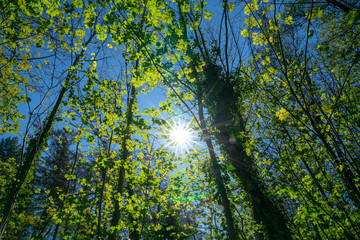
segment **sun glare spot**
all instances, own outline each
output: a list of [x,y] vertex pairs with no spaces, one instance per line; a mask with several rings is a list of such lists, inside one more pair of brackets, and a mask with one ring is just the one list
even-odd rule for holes
[[181,125],[177,125],[175,126],[174,126],[170,133],[171,138],[174,143],[179,145],[186,144],[191,140],[191,133],[188,129]]
[[193,137],[194,139],[193,132],[189,126],[189,124],[186,124],[181,122],[177,122],[177,123],[172,124],[168,135],[169,139],[169,144],[167,144],[171,146],[176,150],[174,151],[179,153],[185,151],[186,153],[194,142]]

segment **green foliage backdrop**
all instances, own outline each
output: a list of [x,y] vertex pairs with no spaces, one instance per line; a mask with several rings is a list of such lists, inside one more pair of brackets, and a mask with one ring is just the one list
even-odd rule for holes
[[[0,0],[0,239],[264,239],[360,239],[360,78],[360,5],[356,0],[295,1],[237,0],[208,1],[200,0],[95,0]],[[186,125],[191,132],[185,149],[172,139],[170,132],[175,123]]]

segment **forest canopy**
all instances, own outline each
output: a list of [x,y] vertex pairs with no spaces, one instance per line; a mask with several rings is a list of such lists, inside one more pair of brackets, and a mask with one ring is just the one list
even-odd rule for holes
[[303,239],[360,239],[360,3],[356,0],[283,0],[220,0],[216,1],[194,0],[2,0],[0,4],[0,239],[7,239],[232,239],[269,239],[280,240]]

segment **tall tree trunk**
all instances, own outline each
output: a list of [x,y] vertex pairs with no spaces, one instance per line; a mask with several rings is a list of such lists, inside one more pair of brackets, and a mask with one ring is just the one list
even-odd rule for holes
[[[131,240],[140,240],[141,238],[140,234],[137,230],[138,224],[136,223],[132,228],[128,230],[129,232],[129,236]],[[135,194],[134,191],[132,184],[131,185],[128,181],[127,184],[127,190],[129,195],[129,199]],[[130,213],[129,219],[131,223],[132,223],[136,222],[136,220]]]
[[[265,187],[260,178],[256,168],[253,165],[254,159],[247,154],[244,147],[246,142],[245,137],[239,138],[234,135],[245,135],[246,130],[242,114],[235,107],[237,104],[237,99],[231,82],[227,79],[221,79],[220,72],[214,69],[215,65],[211,65],[206,67],[209,74],[210,71],[212,76],[213,89],[215,89],[214,95],[212,100],[215,105],[215,110],[213,114],[214,120],[214,125],[219,132],[216,136],[217,140],[224,146],[224,149],[231,163],[235,167],[235,172],[247,194],[251,195],[251,202],[255,220],[262,224],[266,233],[270,239],[284,240],[288,240],[292,239],[291,233],[286,224],[286,218],[279,208],[266,193]],[[207,73],[207,79],[209,76]]]
[[100,195],[98,203],[98,209],[97,226],[97,238],[101,239],[101,235],[102,229],[101,225],[102,213],[103,199],[104,191],[106,180],[106,173],[107,169],[108,168],[104,167],[102,172],[101,175],[101,184]]
[[233,214],[232,213],[230,201],[227,195],[227,190],[223,181],[223,179],[220,171],[221,167],[216,156],[209,133],[205,124],[205,120],[203,110],[203,98],[202,96],[203,90],[201,86],[197,71],[192,63],[192,69],[196,79],[197,83],[197,102],[199,110],[199,117],[202,133],[208,149],[210,157],[211,165],[211,170],[213,174],[216,185],[221,197],[221,202],[224,207],[224,210],[226,222],[226,228],[229,235],[229,239],[233,239],[235,240],[239,238],[236,232],[236,228],[234,222]]
[[[77,164],[80,141],[77,143],[76,150],[76,151],[74,159],[74,164],[73,162],[71,170],[70,175],[72,175],[74,173],[76,162]],[[62,205],[66,204],[65,203],[67,198],[67,194],[69,193],[70,188],[71,180],[67,180],[67,184],[64,193],[65,198]],[[58,232],[60,227],[60,223],[57,223],[55,229],[54,233],[53,234],[53,240],[55,240],[57,237]],[[68,217],[66,217],[65,224],[66,226],[68,222]],[[60,207],[60,212],[63,211],[64,207],[64,206],[61,209]]]
[[[123,196],[123,189],[125,181],[125,166],[128,159],[130,155],[130,151],[128,149],[127,142],[129,142],[131,136],[130,127],[133,121],[133,106],[135,101],[136,95],[136,89],[133,85],[131,88],[131,94],[129,104],[128,102],[126,121],[126,126],[123,140],[121,148],[122,153],[121,158],[122,164],[119,170],[118,180],[117,185],[116,194]],[[117,230],[116,228],[120,219],[120,204],[117,197],[114,197],[114,210],[113,215],[111,221],[111,227],[114,227],[114,231],[109,234],[109,240],[116,240]]]
[[[51,112],[49,116],[45,121],[45,127],[36,134],[37,138],[32,139],[29,144],[25,157],[23,165],[19,168],[18,174],[10,189],[4,209],[2,214],[0,226],[0,239],[4,233],[6,229],[8,218],[9,218],[17,200],[18,194],[24,183],[32,166],[36,159],[40,156],[52,127],[55,121],[55,118],[57,114],[63,99],[68,89],[68,86],[63,86],[60,91],[59,95]],[[78,65],[81,59],[84,55],[85,50],[84,49],[79,53],[77,54],[71,66],[75,67]],[[73,73],[69,71],[64,81],[67,85],[70,81]],[[84,44],[85,48],[91,41],[96,34],[94,31],[89,37],[89,38]]]
[[[211,164],[211,170],[213,174],[217,189],[219,191],[221,199],[221,203],[224,207],[224,210],[226,222],[226,228],[229,235],[229,239],[238,239],[238,234],[237,234],[233,216],[231,209],[230,201],[227,195],[227,190],[224,184],[220,169],[220,165],[218,162],[210,137],[209,133],[206,126],[205,121],[203,110],[203,93],[202,84],[197,71],[195,62],[194,58],[190,64],[191,68],[196,80],[197,90],[197,102],[199,110],[199,117],[201,130],[209,152]],[[178,3],[178,9],[180,16],[180,22],[183,34],[184,41],[188,41],[186,25],[185,20],[180,6]],[[187,50],[188,53],[191,57],[193,54],[193,49],[189,47]]]
[[[11,213],[15,205],[19,192],[22,187],[35,160],[40,156],[47,139],[50,132],[59,108],[64,97],[69,87],[62,87],[58,97],[54,106],[49,116],[46,120],[45,127],[37,133],[37,138],[32,139],[29,144],[27,148],[27,152],[25,156],[24,162],[20,169],[18,173],[17,178],[13,183],[10,189],[4,209],[1,217],[2,221],[0,225],[0,239],[5,231],[7,224],[8,219],[11,215]],[[74,61],[73,66],[77,65],[80,59],[80,53]],[[66,78],[65,82],[70,82],[71,74],[69,73]]]

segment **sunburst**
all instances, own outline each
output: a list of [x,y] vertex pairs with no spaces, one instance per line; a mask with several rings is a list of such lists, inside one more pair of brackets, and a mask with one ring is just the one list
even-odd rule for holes
[[177,121],[179,122],[175,122],[172,124],[168,124],[170,125],[170,129],[168,135],[167,133],[169,144],[168,142],[167,146],[169,145],[174,149],[176,153],[179,153],[188,152],[192,145],[195,143],[194,138],[194,132],[191,128],[190,126],[190,122],[186,124],[186,123],[182,121]]

